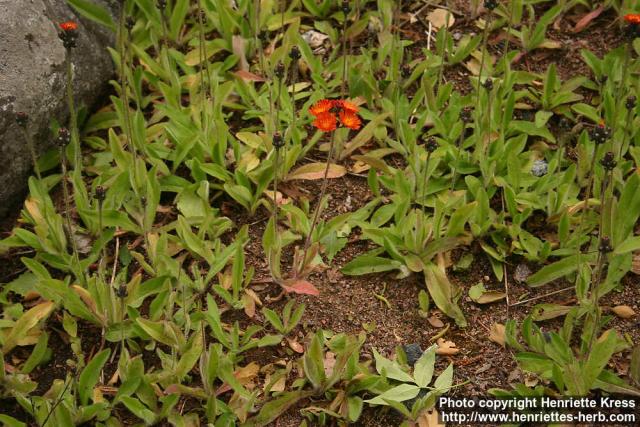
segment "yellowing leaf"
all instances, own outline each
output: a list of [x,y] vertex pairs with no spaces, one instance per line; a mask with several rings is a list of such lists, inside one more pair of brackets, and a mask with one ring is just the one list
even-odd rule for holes
[[455,23],[455,19],[452,13],[444,9],[437,8],[435,9],[427,15],[427,18],[436,29],[443,27],[446,23],[447,27],[451,27]]
[[22,315],[16,322],[4,340],[4,344],[1,351],[6,354],[17,345],[21,340],[27,336],[30,330],[38,324],[38,322],[47,317],[51,312],[55,306],[53,302],[49,301],[38,304],[33,307]]
[[620,306],[616,306],[611,309],[617,316],[625,319],[633,317],[635,314],[635,312],[630,306],[626,305],[618,305]]
[[490,332],[489,339],[494,342],[499,344],[504,347],[505,345],[505,326],[499,323],[494,323],[491,327]]
[[[302,166],[290,173],[286,178],[286,180],[312,180],[323,179],[326,171],[326,164],[322,163],[311,163]],[[335,164],[330,164],[327,174],[327,178],[338,178],[344,176],[347,171],[343,166]]]

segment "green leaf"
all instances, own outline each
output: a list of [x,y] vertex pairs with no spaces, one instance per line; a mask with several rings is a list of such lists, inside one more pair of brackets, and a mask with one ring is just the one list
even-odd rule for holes
[[635,251],[640,250],[640,236],[628,237],[624,242],[623,242],[615,248],[614,255],[621,255],[626,253]]
[[155,413],[149,409],[137,399],[130,396],[122,396],[121,401],[135,416],[141,419],[148,425],[153,425],[155,421]]
[[576,271],[577,267],[577,255],[573,255],[565,258],[561,260],[545,266],[535,273],[528,277],[527,284],[532,287],[538,287],[553,281],[564,277]]
[[419,387],[424,388],[429,384],[432,378],[435,364],[435,357],[436,353],[437,345],[432,345],[426,350],[415,364],[414,371],[414,376],[415,382]]
[[43,362],[49,352],[48,346],[48,342],[49,334],[43,331],[38,340],[31,354],[21,369],[21,372],[25,374],[29,374],[33,369]]
[[39,304],[33,307],[23,314],[16,322],[4,340],[2,348],[2,352],[6,354],[14,348],[21,340],[25,338],[28,332],[51,313],[55,306],[54,302],[48,301]]
[[387,258],[374,256],[363,255],[354,259],[345,265],[341,270],[342,273],[348,275],[361,275],[382,272],[398,269],[403,265],[398,261]]
[[420,390],[418,386],[410,384],[401,384],[386,391],[376,397],[371,399],[365,400],[365,402],[371,405],[388,405],[387,400],[395,402],[401,402],[412,399],[417,396]]
[[318,333],[314,334],[309,347],[305,353],[303,359],[303,365],[305,374],[315,389],[320,389],[323,383],[326,378],[324,370],[323,346],[322,339],[319,331]]
[[8,415],[2,414],[0,414],[0,422],[3,426],[8,427],[25,427],[28,426],[24,423]]
[[78,385],[78,391],[82,405],[87,405],[91,396],[92,396],[93,389],[97,382],[103,367],[112,351],[108,348],[99,353],[89,362],[80,375]]
[[425,268],[425,281],[430,294],[437,307],[444,313],[455,320],[457,325],[461,327],[466,327],[467,323],[461,310],[457,303],[459,296],[459,289],[449,281],[445,273],[437,266],[433,264],[428,264]]
[[447,367],[434,382],[434,388],[438,390],[439,392],[443,393],[447,391],[451,388],[453,381],[453,365],[451,362]]
[[94,21],[108,28],[113,31],[115,31],[116,27],[109,11],[89,0],[67,0],[68,3],[82,15],[93,21]]
[[582,374],[587,388],[590,389],[595,381],[606,366],[616,349],[617,333],[615,330],[608,330],[603,333],[594,344],[590,352],[582,370]]
[[387,378],[389,378],[404,382],[413,382],[413,378],[407,373],[395,362],[385,358],[381,355],[374,349],[373,351],[376,364],[376,369],[379,374]]

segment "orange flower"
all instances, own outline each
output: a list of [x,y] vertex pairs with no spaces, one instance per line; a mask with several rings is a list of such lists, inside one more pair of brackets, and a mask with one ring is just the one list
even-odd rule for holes
[[359,110],[358,106],[353,103],[349,101],[343,100],[339,100],[337,101],[336,102],[336,106],[347,112],[354,113],[358,113]]
[[335,130],[337,126],[336,125],[336,116],[328,112],[324,112],[316,115],[316,118],[312,124],[314,126],[321,131],[325,132],[329,132]]
[[344,110],[339,112],[340,123],[341,121],[342,125],[351,129],[355,130],[359,129],[361,125],[361,121],[357,114],[348,110]]
[[334,101],[326,99],[322,99],[314,104],[309,110],[311,114],[317,117],[322,114],[329,113],[334,106]]
[[73,31],[77,30],[78,26],[78,24],[76,22],[72,21],[65,21],[67,22],[60,23],[59,26],[62,30],[66,32]]
[[628,14],[624,16],[624,20],[629,23],[632,24],[640,25],[640,14]]

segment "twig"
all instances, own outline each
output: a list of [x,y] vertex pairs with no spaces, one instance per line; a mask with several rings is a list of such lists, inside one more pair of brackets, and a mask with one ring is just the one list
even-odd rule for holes
[[547,293],[547,294],[542,295],[534,297],[512,304],[508,306],[512,307],[524,304],[533,301],[545,298],[546,297],[561,293],[569,290],[574,289],[574,286],[570,286],[562,289]]

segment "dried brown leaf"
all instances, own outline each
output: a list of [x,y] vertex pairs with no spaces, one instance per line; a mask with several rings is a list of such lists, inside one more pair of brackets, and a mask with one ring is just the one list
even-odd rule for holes
[[489,340],[499,344],[503,347],[505,347],[505,326],[499,323],[494,323],[491,327],[489,336]]

